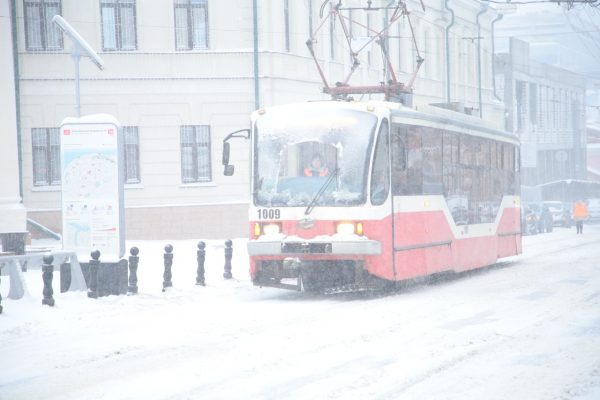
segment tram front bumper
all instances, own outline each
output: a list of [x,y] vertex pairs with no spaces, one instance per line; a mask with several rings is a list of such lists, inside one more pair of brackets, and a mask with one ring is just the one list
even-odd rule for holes
[[381,254],[381,242],[373,240],[338,240],[334,241],[320,240],[308,240],[304,241],[296,240],[284,240],[270,241],[261,239],[248,241],[248,254],[251,256],[279,256],[302,255],[361,256],[371,256]]

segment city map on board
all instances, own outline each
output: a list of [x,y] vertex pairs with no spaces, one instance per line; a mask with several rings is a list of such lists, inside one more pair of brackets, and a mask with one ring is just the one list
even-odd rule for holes
[[122,185],[119,180],[119,171],[118,128],[112,124],[82,124],[61,126],[62,198],[63,224],[63,248],[76,251],[79,257],[85,260],[89,259],[92,250],[100,250],[103,260],[121,258],[123,251],[122,247],[121,222]]

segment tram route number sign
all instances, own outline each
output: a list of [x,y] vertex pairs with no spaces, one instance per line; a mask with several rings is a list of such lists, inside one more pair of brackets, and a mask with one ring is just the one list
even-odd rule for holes
[[102,114],[74,118],[70,117],[63,120],[60,128],[61,146],[62,225],[63,239],[63,249],[75,252],[80,260],[87,260],[90,256],[90,252],[97,249],[101,252],[102,262],[115,262],[123,257],[125,248],[124,221],[122,141],[119,122],[113,116]]

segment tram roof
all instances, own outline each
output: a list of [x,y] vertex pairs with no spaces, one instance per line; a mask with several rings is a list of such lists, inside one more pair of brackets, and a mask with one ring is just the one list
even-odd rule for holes
[[483,120],[478,117],[439,107],[428,105],[419,105],[419,109],[410,108],[399,103],[391,102],[370,100],[366,102],[349,101],[322,100],[273,106],[262,109],[255,112],[253,120],[263,112],[269,110],[285,111],[301,108],[318,108],[329,107],[336,108],[351,109],[368,112],[372,112],[381,117],[389,112],[392,122],[401,122],[448,129],[450,126],[453,130],[470,135],[504,140],[515,144],[519,144],[518,136],[512,133],[498,129],[488,122]]

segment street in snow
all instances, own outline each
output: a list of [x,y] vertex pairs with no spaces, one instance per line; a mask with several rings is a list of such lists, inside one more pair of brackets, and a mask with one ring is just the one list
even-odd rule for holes
[[0,400],[65,399],[325,399],[559,399],[590,400],[600,398],[600,225],[585,225],[584,235],[576,235],[574,229],[556,228],[553,233],[523,237],[524,254],[504,260],[493,267],[433,283],[417,283],[392,293],[359,293],[315,296],[286,290],[253,287],[249,279],[245,239],[234,240],[233,280],[223,280],[223,242],[212,241],[207,243],[206,287],[196,286],[196,241],[174,241],[173,287],[162,293],[163,241],[127,242],[140,248],[139,295],[113,296],[92,300],[83,292],[58,293],[58,272],[54,278],[56,307],[41,306],[42,286],[41,270],[29,270],[25,275],[29,297],[16,301],[5,298],[8,288],[6,276],[2,281],[4,313],[0,315]]

